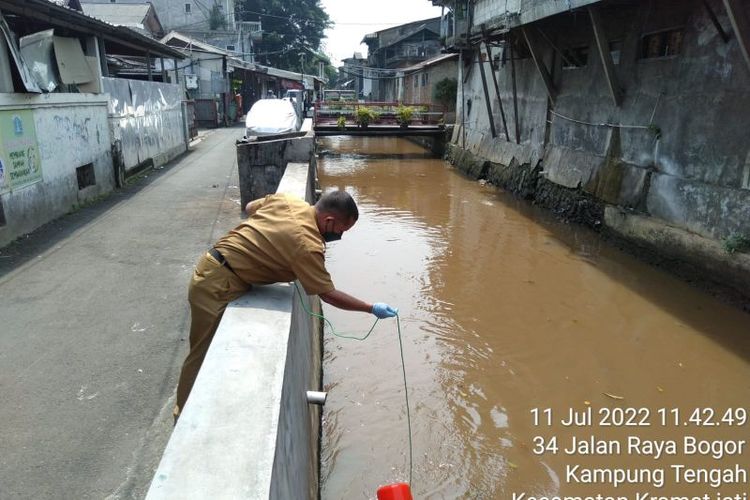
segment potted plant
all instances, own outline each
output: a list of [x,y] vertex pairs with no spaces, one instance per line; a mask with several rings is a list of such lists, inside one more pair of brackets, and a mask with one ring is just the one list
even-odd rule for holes
[[355,119],[358,125],[362,128],[367,128],[369,124],[373,121],[378,119],[380,115],[375,110],[365,107],[357,107],[355,114]]
[[340,114],[337,119],[336,123],[338,128],[340,129],[344,129],[346,126],[346,118],[345,116]]
[[414,108],[407,106],[399,105],[396,110],[396,117],[397,121],[402,128],[407,128],[411,122],[414,111]]
[[429,123],[430,118],[428,113],[429,111],[429,107],[427,106],[420,106],[414,111],[420,114],[420,118],[422,123]]

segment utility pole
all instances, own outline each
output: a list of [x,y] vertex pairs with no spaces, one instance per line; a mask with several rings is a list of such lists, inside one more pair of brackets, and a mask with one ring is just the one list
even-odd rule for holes
[[300,67],[301,81],[302,89],[300,95],[300,103],[297,103],[298,108],[302,109],[302,115],[304,115],[305,109],[306,96],[305,92],[306,92],[304,77],[304,52],[300,52]]
[[239,24],[239,28],[238,33],[239,33],[240,45],[242,53],[242,61],[246,61],[247,54],[246,56],[245,46],[244,39],[242,32],[243,26],[244,23],[241,22],[237,24]]

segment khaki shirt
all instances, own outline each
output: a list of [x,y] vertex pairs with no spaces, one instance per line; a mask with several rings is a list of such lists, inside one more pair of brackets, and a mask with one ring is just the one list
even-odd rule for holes
[[215,244],[237,276],[248,284],[266,284],[299,280],[308,295],[324,294],[335,289],[324,262],[325,244],[316,222],[315,208],[299,198],[284,194],[273,194],[252,202],[249,217]]

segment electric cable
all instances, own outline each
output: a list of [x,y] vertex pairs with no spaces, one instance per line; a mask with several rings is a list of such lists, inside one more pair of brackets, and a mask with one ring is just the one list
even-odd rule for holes
[[[408,431],[409,453],[409,485],[412,485],[413,467],[413,454],[412,431],[410,413],[410,408],[403,350],[402,336],[399,316],[397,312],[396,317],[399,346],[404,388],[406,410]],[[371,328],[364,337],[351,336],[338,333],[331,322],[321,314],[313,313],[307,306],[303,298],[297,282],[294,282],[295,289],[300,299],[300,302],[305,312],[312,317],[322,319],[330,328],[334,336],[352,340],[363,341],[369,337],[380,320],[376,319]]]

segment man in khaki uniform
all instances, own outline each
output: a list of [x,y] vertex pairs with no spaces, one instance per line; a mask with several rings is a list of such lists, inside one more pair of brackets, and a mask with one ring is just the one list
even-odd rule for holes
[[188,296],[191,309],[190,351],[184,362],[177,390],[177,398],[174,414],[177,419],[186,401],[227,304],[240,296],[252,286],[298,280],[308,295],[319,295],[323,301],[338,308],[371,313],[382,319],[395,316],[398,311],[383,303],[368,303],[336,289],[325,266],[324,257],[326,242],[337,240],[357,222],[358,210],[352,197],[343,190],[325,194],[314,206],[292,195],[274,194],[248,203],[246,210],[248,218],[216,243],[197,263],[189,288]]

